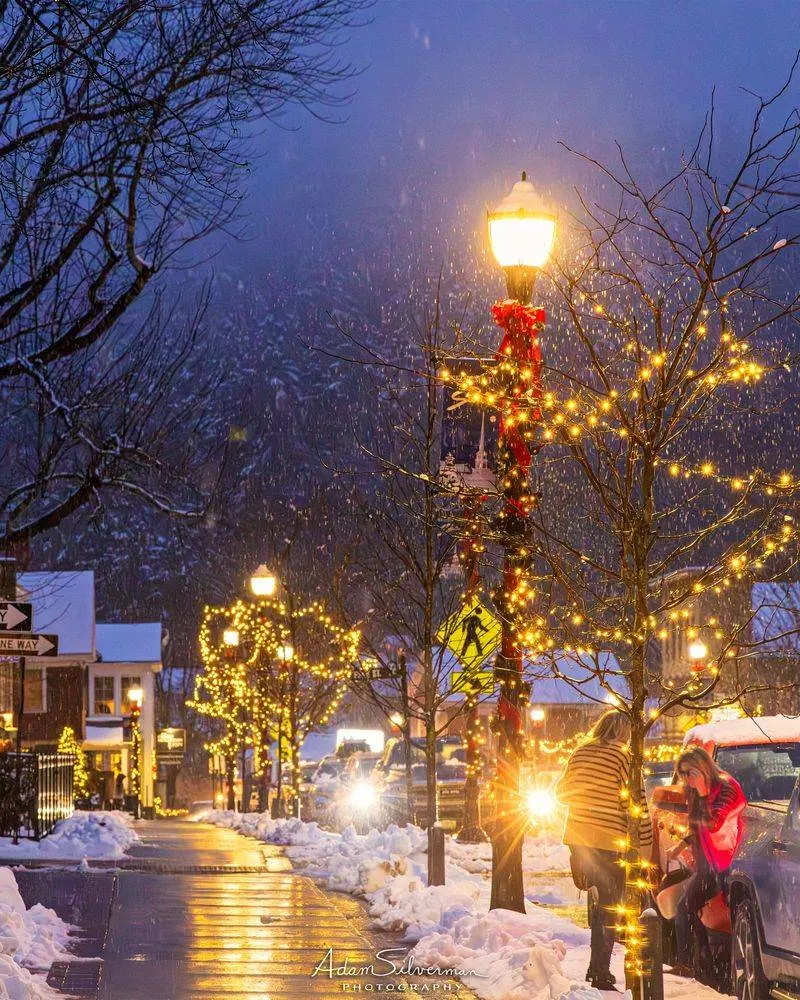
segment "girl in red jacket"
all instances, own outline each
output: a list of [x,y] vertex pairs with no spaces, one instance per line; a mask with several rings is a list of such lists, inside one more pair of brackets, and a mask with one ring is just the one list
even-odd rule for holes
[[689,836],[669,852],[673,859],[689,846],[693,851],[695,870],[687,882],[687,889],[676,914],[677,964],[672,972],[681,975],[692,975],[693,939],[699,944],[699,968],[709,968],[710,957],[707,932],[699,918],[699,912],[707,902],[723,890],[723,877],[730,866],[743,834],[743,812],[747,804],[742,788],[733,777],[721,771],[707,751],[700,747],[694,747],[681,754],[677,763],[677,774],[687,791]]

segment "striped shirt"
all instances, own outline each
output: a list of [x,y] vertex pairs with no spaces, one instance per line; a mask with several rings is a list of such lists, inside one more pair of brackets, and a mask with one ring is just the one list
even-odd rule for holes
[[[563,839],[566,844],[619,852],[627,835],[627,808],[620,792],[627,785],[630,763],[630,754],[627,745],[615,742],[592,740],[578,747],[571,756],[555,790],[558,799],[568,807],[568,816]],[[651,847],[653,840],[652,822],[648,810],[643,787],[640,802],[642,810],[639,829],[640,845],[644,848]]]

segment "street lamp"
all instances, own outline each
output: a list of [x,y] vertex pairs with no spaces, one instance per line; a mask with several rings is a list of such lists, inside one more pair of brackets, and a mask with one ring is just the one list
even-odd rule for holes
[[[279,720],[277,739],[277,768],[276,797],[273,803],[272,818],[283,818],[286,814],[283,792],[282,758],[283,748],[283,729],[282,720]],[[276,650],[276,658],[284,665],[292,663],[294,659],[294,647],[289,644],[280,644]],[[299,804],[294,802],[295,808]]]
[[701,672],[705,667],[705,661],[708,659],[709,651],[707,644],[700,638],[696,638],[688,645],[688,655],[691,662],[691,670],[697,673]]
[[127,699],[130,706],[131,722],[131,763],[129,767],[130,776],[129,789],[133,802],[134,818],[139,819],[141,780],[140,760],[141,754],[141,732],[139,719],[144,699],[144,691],[141,686],[137,685],[128,688]]
[[554,241],[556,222],[555,217],[548,210],[523,171],[521,180],[515,183],[511,191],[488,216],[489,236],[492,250],[497,261],[506,273],[508,297],[526,305],[530,303],[537,270],[547,262]]
[[232,628],[228,628],[223,630],[223,644],[229,647],[237,647],[239,644],[240,636],[238,630]]
[[530,477],[535,422],[539,417],[535,402],[541,391],[541,356],[539,338],[545,322],[545,310],[530,306],[537,272],[546,263],[554,242],[556,222],[553,213],[547,210],[524,172],[519,182],[488,217],[489,238],[495,258],[506,274],[508,298],[493,305],[492,316],[504,334],[498,351],[495,376],[500,389],[500,415],[497,450],[497,483],[502,492],[503,505],[496,522],[504,551],[502,584],[495,597],[502,620],[501,650],[495,665],[499,691],[494,729],[498,736],[496,779],[496,821],[493,836],[493,859],[490,907],[526,912],[522,872],[522,843],[525,831],[520,780],[523,745],[523,651],[520,639],[523,608],[528,590],[523,586],[532,563],[533,538],[530,516],[537,500],[531,492]]
[[144,692],[142,687],[137,685],[129,688],[127,693],[128,701],[136,715],[140,712],[144,698]]
[[277,578],[270,571],[265,564],[261,564],[250,578],[250,587],[253,594],[257,597],[269,597],[273,596],[277,588]]

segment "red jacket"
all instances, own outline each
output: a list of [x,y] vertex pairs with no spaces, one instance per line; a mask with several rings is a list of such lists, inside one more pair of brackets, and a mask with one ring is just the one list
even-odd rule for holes
[[729,867],[742,840],[744,829],[742,813],[748,804],[740,785],[731,775],[723,774],[721,782],[711,789],[706,801],[708,821],[699,823],[697,832],[701,848],[712,868],[719,873]]

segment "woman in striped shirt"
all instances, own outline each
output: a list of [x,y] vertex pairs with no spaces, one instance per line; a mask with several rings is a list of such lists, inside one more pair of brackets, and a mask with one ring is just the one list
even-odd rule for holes
[[[594,910],[591,929],[591,959],[586,979],[598,990],[611,990],[615,981],[610,969],[617,917],[614,909],[621,901],[625,885],[625,873],[621,863],[621,847],[628,835],[628,813],[623,796],[627,788],[630,768],[630,720],[623,712],[612,710],[603,715],[592,730],[587,740],[574,751],[556,788],[556,795],[569,809],[563,840],[570,848],[573,872],[580,872],[587,885],[597,888],[598,904]],[[644,793],[642,788],[639,836],[643,857],[649,860],[652,853],[653,833]]]

